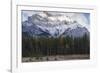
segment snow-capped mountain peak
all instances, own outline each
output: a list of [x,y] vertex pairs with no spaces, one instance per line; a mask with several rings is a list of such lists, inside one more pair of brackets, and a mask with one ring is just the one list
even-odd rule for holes
[[[54,37],[58,37],[64,35],[70,35],[70,32],[72,34],[76,34],[78,32],[84,32],[84,33],[89,31],[87,29],[84,25],[83,27],[81,23],[80,25],[77,21],[73,21],[70,17],[66,16],[51,16],[53,17],[49,16],[47,18],[47,15],[43,14],[42,15],[38,14],[35,14],[30,17],[28,17],[28,20],[23,22],[22,23],[23,27],[24,26],[23,30],[25,31],[26,29],[29,33],[30,31],[32,35],[36,35],[36,36],[40,34],[46,34],[43,36],[48,35]],[[39,34],[36,34],[37,33]],[[80,36],[80,33],[79,34]]]

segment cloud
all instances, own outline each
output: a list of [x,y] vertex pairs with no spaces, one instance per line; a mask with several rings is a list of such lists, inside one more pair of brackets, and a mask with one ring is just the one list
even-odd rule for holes
[[86,27],[86,28],[90,30],[89,17],[87,18],[84,14],[86,13],[77,13],[73,15],[72,18],[72,19],[76,21],[81,25]]

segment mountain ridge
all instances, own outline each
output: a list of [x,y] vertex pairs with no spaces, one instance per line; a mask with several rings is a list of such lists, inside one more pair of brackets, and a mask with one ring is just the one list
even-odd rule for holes
[[45,18],[40,16],[41,15],[36,14],[31,16],[29,16],[27,21],[22,22],[22,32],[26,32],[29,33],[30,36],[47,36],[52,37],[67,36],[80,37],[84,35],[85,34],[89,35],[89,33],[88,29],[80,24],[76,21],[71,22],[67,21],[49,21],[49,20]]

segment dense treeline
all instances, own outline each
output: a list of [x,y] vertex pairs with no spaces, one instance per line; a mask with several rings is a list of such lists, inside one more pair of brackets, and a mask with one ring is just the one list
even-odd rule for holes
[[49,37],[50,38],[42,37],[33,37],[35,38],[31,37],[27,36],[28,37],[23,36],[22,39],[22,56],[25,57],[32,57],[37,56],[35,57],[42,56],[46,56],[57,55],[61,55],[76,54],[89,54],[90,52],[90,42],[89,38],[90,39],[88,35],[87,37],[86,33],[83,37],[79,37],[75,38],[67,36],[68,37],[61,37],[57,38]]

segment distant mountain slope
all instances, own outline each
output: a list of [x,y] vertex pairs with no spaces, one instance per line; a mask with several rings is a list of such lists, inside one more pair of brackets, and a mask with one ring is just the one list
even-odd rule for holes
[[29,16],[27,21],[22,22],[22,31],[24,34],[27,33],[27,35],[35,37],[37,36],[42,37],[40,36],[53,37],[66,36],[81,37],[85,34],[89,35],[89,31],[84,25],[83,27],[81,23],[80,25],[77,21],[71,21],[68,16],[63,16],[67,19],[66,20],[62,20],[62,21],[58,19],[60,17],[54,17],[56,16],[52,17],[44,17],[38,14],[33,14],[35,15]]

